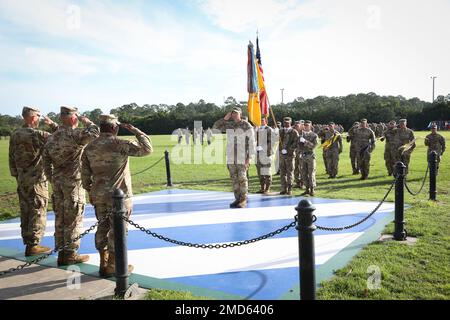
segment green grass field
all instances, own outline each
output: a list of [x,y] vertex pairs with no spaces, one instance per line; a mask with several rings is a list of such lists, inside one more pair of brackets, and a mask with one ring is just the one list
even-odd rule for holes
[[[428,201],[428,182],[421,194],[415,198],[405,192],[405,202],[412,206],[406,213],[408,235],[419,238],[417,244],[411,247],[399,242],[373,243],[364,248],[345,268],[335,271],[335,276],[330,280],[322,283],[318,291],[318,299],[450,299],[450,204],[448,197],[450,186],[450,163],[447,152],[441,162],[438,180],[438,202]],[[365,181],[358,180],[359,176],[352,176],[348,155],[349,147],[345,142],[343,153],[340,160],[338,178],[330,180],[325,174],[321,150],[317,149],[317,197],[362,200],[381,200],[392,181],[392,177],[387,176],[383,158],[384,143],[378,142],[372,156],[370,178]],[[171,164],[174,187],[179,188],[231,191],[231,187],[226,166],[222,164],[172,164]],[[18,216],[19,211],[17,197],[15,193],[16,181],[9,175],[8,162],[8,140],[0,140],[0,203],[1,211],[0,220]],[[133,177],[134,194],[166,189],[166,172],[163,160],[156,167]],[[426,148],[423,141],[428,132],[416,132],[417,146],[412,155],[409,174],[407,180],[413,191],[418,190],[427,167],[426,158]],[[151,136],[154,148],[153,154],[144,158],[132,158],[131,163],[131,170],[135,173],[142,171],[161,158],[165,149],[171,151],[176,142],[170,140],[170,136]],[[372,265],[378,266],[382,272],[381,288],[377,290],[367,290],[367,268]],[[151,289],[148,299],[197,299],[187,293],[164,292],[155,290],[154,296]],[[259,188],[255,166],[250,167],[250,192],[256,192]],[[280,191],[279,177],[274,175],[273,191]],[[385,233],[393,233],[393,222],[386,227]],[[393,191],[386,200],[394,201]],[[447,142],[450,137],[450,132],[444,132]],[[295,194],[300,194],[299,189],[294,189]]]

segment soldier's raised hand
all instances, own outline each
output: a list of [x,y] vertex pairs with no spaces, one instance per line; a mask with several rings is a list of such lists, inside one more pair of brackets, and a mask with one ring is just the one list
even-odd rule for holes
[[52,121],[49,117],[45,116],[43,116],[43,120],[45,124],[50,126],[55,123],[53,122],[55,121]]
[[85,116],[80,116],[79,118],[82,123],[87,126],[91,125],[92,123],[93,125],[93,122]]

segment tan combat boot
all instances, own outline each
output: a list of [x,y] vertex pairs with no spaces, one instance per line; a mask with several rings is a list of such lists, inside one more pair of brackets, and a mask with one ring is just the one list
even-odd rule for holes
[[[102,277],[106,277],[106,278],[115,276],[115,253],[109,253],[109,256],[107,265],[102,276]],[[134,266],[132,265],[128,265],[128,271],[129,275],[134,269]]]
[[310,188],[309,195],[314,196],[315,194],[314,188]]
[[65,252],[64,261],[64,265],[70,265],[87,262],[89,260],[89,256],[87,255],[80,255],[75,252]]
[[109,256],[109,252],[105,249],[106,250],[101,250],[99,251],[100,257],[99,271],[99,275],[102,277],[106,277],[106,271],[108,263]]
[[247,201],[245,200],[243,200],[239,202],[236,206],[236,208],[246,208],[247,206]]
[[38,255],[42,254],[46,254],[51,252],[51,248],[39,245],[27,245],[25,251],[25,257]]

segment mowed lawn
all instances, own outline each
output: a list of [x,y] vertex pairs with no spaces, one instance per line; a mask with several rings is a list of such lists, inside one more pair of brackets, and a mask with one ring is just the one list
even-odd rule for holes
[[[422,193],[414,198],[405,191],[405,201],[411,206],[406,213],[408,235],[419,238],[415,246],[410,246],[397,242],[373,243],[365,247],[345,268],[335,271],[335,276],[330,280],[322,283],[318,291],[318,298],[323,299],[450,299],[450,204],[448,197],[450,186],[450,164],[448,151],[441,162],[438,180],[438,202],[428,201],[428,180]],[[133,186],[135,194],[160,190],[166,188],[166,173],[164,160],[148,171],[144,170],[163,157],[166,149],[171,152],[171,168],[174,187],[178,188],[231,191],[230,182],[225,164],[196,164],[190,163],[176,164],[176,140],[169,136],[151,136],[154,149],[152,155],[142,158],[131,158],[131,167],[133,175]],[[317,148],[317,197],[362,200],[381,200],[394,178],[387,176],[383,157],[384,143],[379,141],[373,153],[369,179],[361,182],[358,176],[352,175],[349,157],[349,147],[344,138],[344,151],[341,155],[338,179],[328,179],[325,172],[321,149]],[[8,140],[0,140],[0,213],[0,220],[18,216],[19,212],[17,197],[15,193],[16,183],[14,178],[10,177],[8,166]],[[429,132],[416,132],[417,146],[412,155],[409,174],[407,180],[410,187],[414,191],[419,189],[427,168],[424,138]],[[381,287],[376,290],[367,290],[367,281],[371,273],[367,273],[368,267],[375,265],[381,269]],[[251,165],[249,191],[256,192],[259,188],[255,166]],[[210,147],[192,146],[191,140],[192,163],[194,159],[194,148],[197,148],[196,156],[210,153]],[[159,293],[152,298],[176,299],[180,297],[186,300],[186,295]],[[274,176],[273,191],[280,191],[279,176]],[[393,222],[385,229],[386,233],[393,233]],[[387,201],[394,201],[394,191],[387,197]],[[449,142],[450,132],[441,132]],[[294,189],[295,196],[303,192],[298,189]]]

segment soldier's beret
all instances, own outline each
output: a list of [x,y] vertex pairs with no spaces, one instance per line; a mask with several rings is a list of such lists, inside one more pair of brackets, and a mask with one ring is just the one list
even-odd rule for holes
[[359,121],[361,122],[367,122],[367,119],[364,118]]
[[99,120],[99,124],[105,124],[116,125],[120,125],[120,123],[118,120],[117,116],[116,116],[112,114],[102,114],[104,115],[100,115]]
[[282,119],[284,120],[282,121],[287,122],[292,122],[292,118],[288,117],[286,117]]
[[230,112],[237,112],[242,114],[242,109],[238,107],[233,107],[232,111]]
[[34,115],[40,116],[40,110],[34,107],[24,106],[22,112],[22,116],[25,117],[27,116]]
[[407,121],[407,119],[401,119],[400,118],[399,123],[406,123]]
[[74,114],[78,115],[78,108],[75,107],[61,106],[60,111],[61,115],[74,115]]

